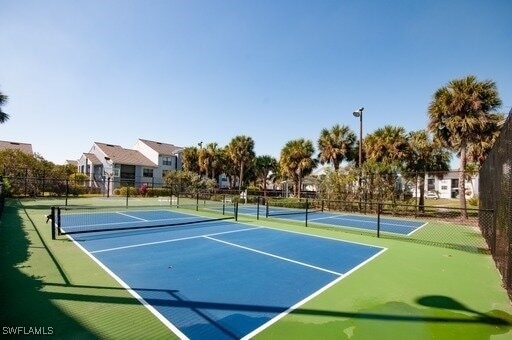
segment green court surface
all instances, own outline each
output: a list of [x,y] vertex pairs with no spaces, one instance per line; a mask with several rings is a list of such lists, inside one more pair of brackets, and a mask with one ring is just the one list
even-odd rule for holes
[[[358,242],[388,248],[384,253],[256,335],[257,339],[512,339],[512,307],[492,258],[485,250],[485,245],[477,229],[439,222],[430,222],[411,238],[397,237],[378,238],[374,235],[326,228],[306,228],[302,225],[276,220],[258,220],[249,216],[240,216],[240,222]],[[8,201],[0,225],[0,254],[1,258],[0,300],[2,304],[0,319],[3,335],[17,327],[28,333],[41,328],[58,338],[105,339],[155,338],[162,339],[177,338],[157,318],[84,253],[64,236],[52,241],[46,217],[52,205],[62,205],[64,201],[38,200]],[[72,204],[86,205],[91,201],[75,199]]]

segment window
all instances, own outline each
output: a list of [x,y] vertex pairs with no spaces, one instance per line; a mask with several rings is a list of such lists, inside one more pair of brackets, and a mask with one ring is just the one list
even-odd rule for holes
[[164,165],[171,166],[172,164],[172,157],[162,157],[162,165]]
[[428,191],[432,191],[435,190],[435,179],[431,178],[433,179],[428,179],[427,185],[427,189]]
[[442,187],[441,185],[441,190],[446,190],[449,188],[445,185],[443,185]]
[[143,177],[153,177],[153,169],[147,168],[143,168]]
[[451,187],[454,188],[458,188],[459,184],[459,179],[451,179]]

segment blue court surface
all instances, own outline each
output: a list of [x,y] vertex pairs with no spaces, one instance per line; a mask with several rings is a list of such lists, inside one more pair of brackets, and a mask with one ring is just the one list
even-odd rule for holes
[[[344,278],[350,273],[381,254],[386,249],[379,247],[243,224],[227,220],[185,226],[78,234],[71,236],[77,244],[128,290],[171,330],[181,338],[200,339],[231,339],[250,338],[288,313]],[[137,212],[133,216],[134,221],[167,218],[187,219],[192,216],[172,211],[160,211],[153,214],[146,212],[142,218]],[[124,226],[131,213],[124,213],[111,216],[71,217],[75,223],[82,217],[88,223],[96,218],[99,224],[111,226],[117,217]]]
[[[377,231],[377,217],[373,216],[358,214],[353,214],[337,212],[319,211],[312,211],[308,213],[308,225],[312,223],[324,225],[331,227],[339,227],[357,229],[368,231]],[[408,236],[427,224],[423,221],[389,218],[381,217],[380,222],[380,231],[383,232]],[[298,213],[298,210],[283,208],[272,208],[269,217],[291,220],[301,222],[305,222],[305,213]],[[252,205],[239,205],[239,214],[252,215],[256,215],[258,210],[256,206]],[[265,218],[265,207],[260,205],[260,218]]]

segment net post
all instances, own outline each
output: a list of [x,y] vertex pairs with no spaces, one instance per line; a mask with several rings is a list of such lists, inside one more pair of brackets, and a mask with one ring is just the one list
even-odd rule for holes
[[55,227],[57,228],[57,233],[60,237],[61,233],[61,227],[60,229],[61,223],[61,208],[59,207],[57,207],[57,222]]
[[126,208],[128,208],[129,194],[130,188],[129,186],[125,187],[127,188],[126,195]]
[[56,238],[55,221],[55,207],[52,206],[51,209],[51,215],[50,219],[51,225],[51,230],[52,240],[55,240]]
[[199,201],[199,193],[197,189],[196,194],[196,211],[198,211]]
[[261,196],[258,196],[257,201],[257,220],[259,220],[259,214],[260,206],[260,202]]
[[382,206],[382,203],[378,203],[377,208],[377,237],[380,238],[380,222]]
[[265,216],[267,219],[269,216],[269,200],[266,200],[265,205],[266,209]]
[[324,199],[321,199],[321,212],[324,212]]
[[307,197],[306,199],[306,203],[305,201],[306,206],[305,211],[305,227],[308,227],[308,212],[309,202]]
[[225,194],[223,195],[222,208],[222,214],[225,215],[225,211],[226,201]]
[[234,210],[235,208],[235,221],[238,221],[238,201],[235,201]]

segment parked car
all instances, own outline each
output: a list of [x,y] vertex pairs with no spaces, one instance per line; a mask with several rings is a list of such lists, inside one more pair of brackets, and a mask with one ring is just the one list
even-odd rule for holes
[[439,197],[437,193],[433,191],[429,191],[425,194],[425,198],[432,199],[439,199]]

